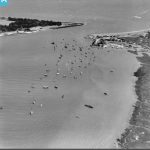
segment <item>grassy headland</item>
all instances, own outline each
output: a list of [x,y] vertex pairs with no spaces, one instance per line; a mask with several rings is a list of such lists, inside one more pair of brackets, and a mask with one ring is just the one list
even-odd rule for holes
[[18,18],[10,17],[6,18],[4,17],[0,17],[0,19],[7,22],[7,24],[0,24],[0,33],[2,33],[1,36],[5,35],[9,35],[19,33],[30,33],[40,31],[47,29],[54,29],[65,28],[79,26],[85,25],[82,23],[65,22],[56,21],[42,20],[35,19],[23,18]]
[[8,20],[9,21],[13,21],[8,25],[0,25],[0,32],[9,32],[18,30],[22,30],[29,31],[30,29],[30,28],[39,26],[43,27],[48,26],[61,26],[62,24],[63,23],[54,21],[42,20],[33,19],[23,18],[16,18],[8,17],[7,21]]

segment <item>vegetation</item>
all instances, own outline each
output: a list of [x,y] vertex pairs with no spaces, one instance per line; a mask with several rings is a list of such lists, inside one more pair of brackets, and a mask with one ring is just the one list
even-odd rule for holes
[[130,44],[136,43],[135,44],[143,46],[141,47],[146,47],[146,46],[150,47],[150,31],[148,31],[145,36],[141,35],[134,36],[128,37],[120,37],[121,40]]
[[57,26],[61,26],[62,24],[61,22],[57,22],[45,20],[30,19],[24,18],[16,18],[8,17],[8,21],[13,21],[8,25],[0,25],[0,31],[2,32],[6,32],[20,30],[30,30],[31,27],[35,27],[40,26],[44,27],[47,26],[52,26],[56,25]]

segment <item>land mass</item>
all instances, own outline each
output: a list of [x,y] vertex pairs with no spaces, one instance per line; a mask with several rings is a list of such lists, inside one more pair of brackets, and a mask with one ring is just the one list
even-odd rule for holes
[[12,17],[4,18],[6,17],[1,17],[0,19],[4,21],[11,22],[8,24],[2,25],[1,23],[0,28],[0,32],[3,36],[3,33],[9,33],[4,35],[10,35],[11,33],[15,34],[13,33],[30,33],[39,31],[47,29],[45,28],[47,27],[51,27],[51,29],[55,29],[71,27],[80,26],[84,25],[83,23],[79,23],[65,22],[56,21],[42,20],[35,19],[23,18],[16,18]]
[[100,34],[87,36],[93,39],[91,46],[97,46],[104,47],[104,48],[109,46],[118,48],[122,47],[126,47],[130,53],[136,55],[137,60],[141,63],[141,67],[133,74],[137,77],[137,79],[135,87],[135,92],[138,98],[138,99],[134,106],[134,110],[131,117],[129,121],[129,127],[125,129],[124,133],[122,133],[121,137],[117,139],[118,145],[119,147],[123,149],[138,148],[150,148],[150,57],[148,53],[149,53],[150,47],[150,33],[149,29],[144,31],[119,34]]
[[63,23],[59,22],[44,20],[31,19],[25,18],[18,18],[8,17],[7,21],[8,21],[12,22],[8,25],[0,25],[0,31],[3,32],[8,32],[12,31],[21,30],[30,31],[30,28],[39,26],[43,27],[48,26],[61,26],[62,24]]
[[128,148],[150,148],[150,89],[149,91],[150,83],[150,56],[147,54],[145,53],[144,52],[142,57],[137,57],[137,58],[141,63],[141,67],[133,74],[139,79],[136,81],[135,90],[138,97],[138,101],[136,102],[134,106],[134,110],[131,118],[129,122],[130,124],[130,125],[121,136],[120,140],[119,138],[118,140],[120,147],[125,149]]

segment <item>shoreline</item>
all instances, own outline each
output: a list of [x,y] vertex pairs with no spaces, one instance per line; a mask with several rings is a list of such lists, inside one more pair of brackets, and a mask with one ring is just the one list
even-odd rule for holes
[[137,101],[133,107],[134,107],[134,109],[130,120],[129,123],[130,124],[128,128],[126,128],[124,134],[123,132],[120,139],[117,139],[119,146],[124,149],[131,148],[149,148],[150,146],[150,114],[149,116],[150,108],[150,100],[149,89],[147,88],[150,84],[150,57],[148,54],[144,53],[143,52],[143,56],[137,57],[138,61],[141,63],[141,67],[133,74],[139,79],[136,81],[135,90],[136,94],[138,98]]
[[30,28],[30,31],[25,31],[19,30],[21,31],[16,31],[4,32],[0,33],[0,37],[13,35],[22,34],[27,34],[34,33],[47,30],[51,29],[55,30],[56,29],[66,28],[79,26],[83,26],[85,24],[83,23],[78,23],[66,22],[62,22],[62,25],[60,26],[44,26],[46,27],[39,26]]
[[[133,148],[149,148],[150,146],[150,96],[150,92],[148,87],[150,87],[150,56],[148,55],[149,47],[149,40],[147,36],[146,38],[146,35],[149,31],[149,29],[145,29],[143,30],[135,31],[118,33],[114,33],[94,34],[88,35],[88,39],[89,38],[93,40],[103,39],[109,42],[109,40],[113,43],[118,42],[116,39],[124,38],[125,36],[125,42],[124,40],[123,45],[127,43],[128,44],[127,48],[128,52],[132,53],[136,58],[140,65],[136,72],[134,72],[133,76],[137,77],[137,80],[135,81],[134,88],[135,95],[137,96],[137,100],[133,106],[133,110],[129,119],[129,124],[127,128],[125,128],[123,133],[122,133],[120,138],[116,139],[118,144],[118,145],[115,147],[124,149]],[[143,37],[142,42],[137,41],[133,39],[142,35]],[[133,51],[129,49],[128,50],[129,46],[133,47]],[[109,39],[113,38],[111,37],[116,38],[114,41]],[[140,48],[136,49],[135,46],[140,46]],[[107,43],[103,44],[107,46]],[[145,46],[147,50],[145,52]]]

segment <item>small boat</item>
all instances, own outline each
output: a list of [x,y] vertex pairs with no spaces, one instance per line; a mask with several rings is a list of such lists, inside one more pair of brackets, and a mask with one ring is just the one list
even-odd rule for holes
[[58,87],[56,86],[53,87],[56,89],[58,89]]
[[43,89],[48,89],[50,87],[48,86],[43,86]]
[[83,106],[93,109],[94,107],[90,105],[86,105],[86,104]]
[[48,75],[49,74],[44,74],[44,77],[47,77]]
[[59,71],[58,73],[57,71],[56,75],[60,75]]

